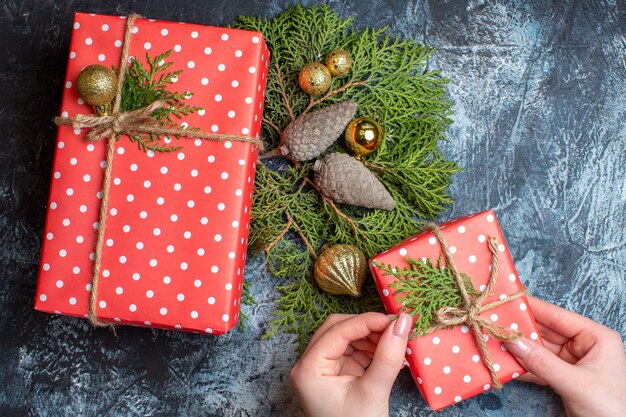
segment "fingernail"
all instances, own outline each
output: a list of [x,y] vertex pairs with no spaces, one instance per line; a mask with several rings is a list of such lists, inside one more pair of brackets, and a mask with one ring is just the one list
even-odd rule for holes
[[506,342],[505,345],[508,350],[515,356],[522,359],[526,357],[530,351],[530,347],[527,342],[522,339],[518,339],[517,341],[513,342]]
[[403,363],[403,367],[405,367],[409,366],[409,364],[407,360],[405,359]]
[[407,339],[412,321],[411,317],[405,313],[401,313],[398,318],[394,324],[393,333],[394,335],[403,339]]

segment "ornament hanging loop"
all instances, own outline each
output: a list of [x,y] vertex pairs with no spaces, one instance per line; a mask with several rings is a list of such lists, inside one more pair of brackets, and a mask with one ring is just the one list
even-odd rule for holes
[[106,116],[111,114],[113,106],[112,102],[111,102],[101,105],[94,106],[94,109],[97,115],[101,117]]

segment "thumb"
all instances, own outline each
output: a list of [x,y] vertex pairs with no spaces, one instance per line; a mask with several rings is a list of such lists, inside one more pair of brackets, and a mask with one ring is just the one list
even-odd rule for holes
[[510,353],[512,353],[520,364],[528,371],[547,382],[554,390],[561,394],[568,389],[569,386],[575,382],[572,376],[574,376],[576,371],[575,367],[564,361],[544,347],[532,341],[525,338],[521,338],[514,342],[505,342],[504,344]]
[[374,356],[371,363],[363,377],[362,381],[376,392],[381,392],[390,393],[395,380],[400,370],[403,366],[408,338],[412,325],[412,317],[405,313],[401,313],[398,317],[397,320],[389,325],[379,340]]

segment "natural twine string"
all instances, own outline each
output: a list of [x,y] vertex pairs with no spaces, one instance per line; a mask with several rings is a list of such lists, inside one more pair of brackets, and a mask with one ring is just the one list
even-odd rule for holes
[[231,135],[210,133],[185,129],[172,129],[160,127],[157,119],[151,115],[157,110],[168,106],[166,101],[156,101],[147,106],[133,111],[115,113],[104,116],[78,114],[71,118],[56,117],[54,122],[58,125],[64,125],[76,128],[91,128],[85,139],[91,141],[98,141],[116,136],[138,132],[160,135],[165,135],[223,141],[229,140],[246,142],[254,144],[262,149],[263,145],[259,138],[247,136]]
[[475,296],[468,294],[463,278],[456,265],[441,231],[436,224],[428,223],[423,230],[432,232],[440,244],[446,263],[452,274],[461,293],[464,303],[463,307],[444,307],[438,310],[436,315],[435,324],[428,329],[425,334],[438,330],[449,328],[464,324],[471,328],[485,365],[490,373],[493,387],[497,390],[501,388],[495,369],[490,357],[483,332],[486,331],[496,339],[502,341],[515,341],[521,337],[523,333],[508,327],[499,326],[479,315],[485,312],[523,296],[527,291],[526,287],[514,294],[494,302],[483,305],[484,300],[489,296],[496,282],[498,273],[498,252],[497,243],[494,237],[489,237],[489,248],[492,258],[490,279],[484,291]]
[[71,126],[75,128],[91,128],[86,138],[91,141],[108,140],[106,159],[106,166],[102,189],[102,198],[99,216],[99,226],[95,249],[95,258],[93,267],[92,286],[89,304],[88,318],[93,326],[99,327],[114,326],[109,323],[100,321],[95,313],[98,306],[98,283],[100,272],[109,199],[112,169],[115,152],[115,145],[121,135],[137,132],[171,136],[220,141],[239,141],[251,143],[263,150],[262,141],[258,138],[248,136],[226,135],[179,129],[169,129],[160,127],[157,119],[151,115],[155,110],[168,106],[165,101],[157,101],[143,108],[127,112],[120,112],[122,90],[126,71],[134,21],[140,16],[136,14],[132,14],[127,18],[120,62],[116,94],[111,115],[103,116],[78,114],[71,118],[57,117],[54,122],[58,125]]

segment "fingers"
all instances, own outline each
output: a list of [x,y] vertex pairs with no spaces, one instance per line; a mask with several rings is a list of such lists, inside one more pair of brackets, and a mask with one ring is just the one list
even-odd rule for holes
[[554,388],[557,392],[561,393],[568,390],[572,384],[577,384],[576,379],[576,367],[562,360],[546,348],[528,339],[522,338],[515,342],[506,342],[505,345],[511,354],[513,354],[521,365],[527,370]]
[[327,317],[323,324],[318,328],[311,338],[307,347],[304,353],[306,353],[315,342],[333,325],[339,322],[347,319],[354,316],[354,314],[332,314]]
[[[364,374],[365,370],[360,364],[353,360],[345,361],[341,366],[341,371],[338,376],[332,378],[344,378],[347,380],[355,380],[359,378]],[[327,383],[331,383],[331,380],[327,380]]]
[[360,351],[371,353],[373,354],[375,352],[377,345],[368,339],[366,338],[367,339],[362,339],[352,342],[351,341],[351,346]]
[[377,345],[382,335],[382,333],[373,333],[368,336],[368,339]]
[[573,365],[577,363],[581,356],[579,357],[575,356],[569,349],[569,344],[562,345],[553,343],[545,339],[543,341],[544,347],[564,361]]
[[380,339],[372,361],[362,380],[363,385],[374,391],[389,394],[398,374],[404,363],[405,353],[409,333],[412,327],[412,318],[404,312],[398,316],[398,319],[387,327]]
[[533,383],[538,385],[547,386],[547,382],[540,378],[529,372],[528,372],[516,378],[516,379],[523,382]]
[[360,315],[350,317],[332,324],[325,332],[317,337],[314,343],[310,343],[308,349],[303,356],[301,360],[305,360],[309,357],[331,360],[337,359],[343,355],[350,343],[367,337],[371,333],[381,332],[390,324],[390,318],[384,314],[378,313],[365,313]]
[[568,342],[570,339],[538,322],[537,323],[537,327],[544,342],[550,342],[556,344],[562,345]]
[[546,339],[545,340],[542,336],[543,345],[554,354],[558,356],[562,348],[562,345],[560,344],[553,343]]
[[532,311],[538,323],[554,332],[552,335],[559,335],[568,339],[574,337],[581,332],[600,325],[585,317],[565,309],[531,296],[527,296]]
[[371,361],[372,361],[373,355],[370,354],[365,352],[359,351],[355,351],[349,356],[362,367],[362,371],[364,372],[366,368],[370,365]]

